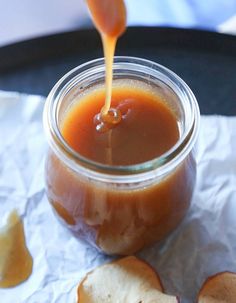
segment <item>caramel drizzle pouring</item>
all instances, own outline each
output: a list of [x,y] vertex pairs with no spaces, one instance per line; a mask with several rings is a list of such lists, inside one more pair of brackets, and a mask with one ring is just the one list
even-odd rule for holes
[[112,87],[112,79],[113,75],[112,71],[113,61],[117,39],[125,31],[126,25],[126,10],[125,5],[123,0],[87,0],[87,3],[92,16],[93,21],[101,36],[102,40],[105,59],[106,74],[105,81],[105,90],[106,94],[105,103],[101,110],[100,114],[101,114],[100,120],[105,124],[112,125],[119,123],[121,119],[119,114],[115,113],[116,109],[111,109]]
[[105,103],[101,110],[101,114],[104,118],[107,115],[111,106],[112,90],[113,71],[112,69],[116,43],[117,42],[117,38],[112,37],[108,37],[105,35],[102,36],[103,45],[105,60],[106,69],[105,82],[105,90],[106,92]]
[[112,165],[112,128],[120,122],[122,118],[121,114],[119,110],[111,107],[112,91],[113,65],[114,56],[116,44],[118,37],[125,31],[126,25],[126,10],[125,5],[123,0],[87,0],[87,3],[92,16],[93,21],[96,27],[100,33],[102,39],[105,62],[106,73],[105,78],[105,103],[100,112],[95,118],[96,130],[100,132],[108,132],[108,147],[106,156],[108,164]]

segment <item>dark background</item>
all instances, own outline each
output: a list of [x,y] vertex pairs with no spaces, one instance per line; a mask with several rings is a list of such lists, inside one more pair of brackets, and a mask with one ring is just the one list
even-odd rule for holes
[[[136,56],[152,60],[169,68],[178,74],[192,89],[198,101],[201,113],[206,114],[236,115],[236,37],[228,35],[205,31],[187,29],[135,27],[129,29],[118,41],[116,55]],[[100,38],[96,30],[82,30],[39,38],[10,45],[0,48],[0,90],[15,91],[33,94],[47,95],[54,84],[64,74],[74,67],[89,60],[103,56]]]

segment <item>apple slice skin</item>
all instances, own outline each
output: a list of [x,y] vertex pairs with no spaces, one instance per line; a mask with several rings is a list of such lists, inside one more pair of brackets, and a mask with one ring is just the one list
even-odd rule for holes
[[[155,270],[146,262],[137,258],[133,256],[129,256],[103,265],[88,273],[78,286],[77,295],[77,303],[101,303],[99,302],[110,303],[157,303],[155,299],[157,295],[161,295],[162,298],[158,302],[161,303],[179,303],[179,298],[170,296],[163,294],[163,286],[159,277]],[[109,284],[112,278],[107,283],[101,283],[98,292],[96,293],[96,288],[97,286],[92,285],[86,280],[89,279],[91,284],[91,279],[93,279],[94,273],[100,271],[100,275],[104,278],[107,274],[106,271],[112,270],[112,272],[108,273],[111,278],[113,274],[117,275],[117,269],[122,268],[123,267],[124,273],[131,273],[131,279],[128,278],[127,281],[125,281],[125,276],[119,280],[119,272],[115,279],[116,287],[123,289],[127,294],[122,299],[118,299],[112,295],[115,290],[111,289],[107,292],[105,286],[102,296],[101,294],[100,289],[104,287],[104,284]],[[135,274],[140,274],[139,271],[144,274],[145,277],[144,281],[143,290],[142,297],[139,301],[139,295],[133,292],[132,302],[129,296],[132,288],[127,287],[126,283],[122,284],[123,281],[131,284],[131,286],[135,285],[135,282],[132,282],[132,274],[134,274],[133,278],[135,279]],[[145,291],[145,282],[146,286],[150,283],[150,290],[148,290],[148,297]],[[89,291],[94,292],[97,294],[95,302],[94,298],[94,294],[90,296]]]
[[225,272],[220,272],[207,278],[205,282],[203,284],[198,294],[198,296],[197,303],[236,303],[236,273],[228,271],[223,271]]
[[132,261],[133,258],[133,260],[137,260],[137,262],[141,262],[151,270],[156,277],[157,281],[156,286],[157,290],[159,290],[159,291],[164,293],[164,287],[162,282],[159,276],[159,275],[153,267],[146,261],[142,259],[138,258],[134,256],[131,256],[123,258],[124,259],[129,259],[129,257]]

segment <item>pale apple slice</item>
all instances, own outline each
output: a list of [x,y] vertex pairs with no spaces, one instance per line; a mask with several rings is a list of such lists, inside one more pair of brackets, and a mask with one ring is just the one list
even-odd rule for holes
[[133,256],[129,256],[107,264],[97,268],[91,272],[83,279],[78,288],[78,303],[158,303],[177,303],[178,301],[177,297],[167,295],[163,293],[163,288],[160,279],[154,270],[145,262]]
[[236,275],[235,273],[227,272],[222,272],[208,278],[203,285],[198,295],[198,303],[235,303],[236,301]]

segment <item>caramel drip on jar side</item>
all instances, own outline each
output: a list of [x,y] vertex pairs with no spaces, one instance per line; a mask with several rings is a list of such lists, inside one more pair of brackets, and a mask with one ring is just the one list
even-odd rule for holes
[[23,223],[22,223],[21,219],[14,209],[9,215],[6,227],[3,228],[0,234],[0,288],[6,288],[13,287],[21,283],[27,279],[31,275],[32,271],[33,261],[31,256],[26,245]]

